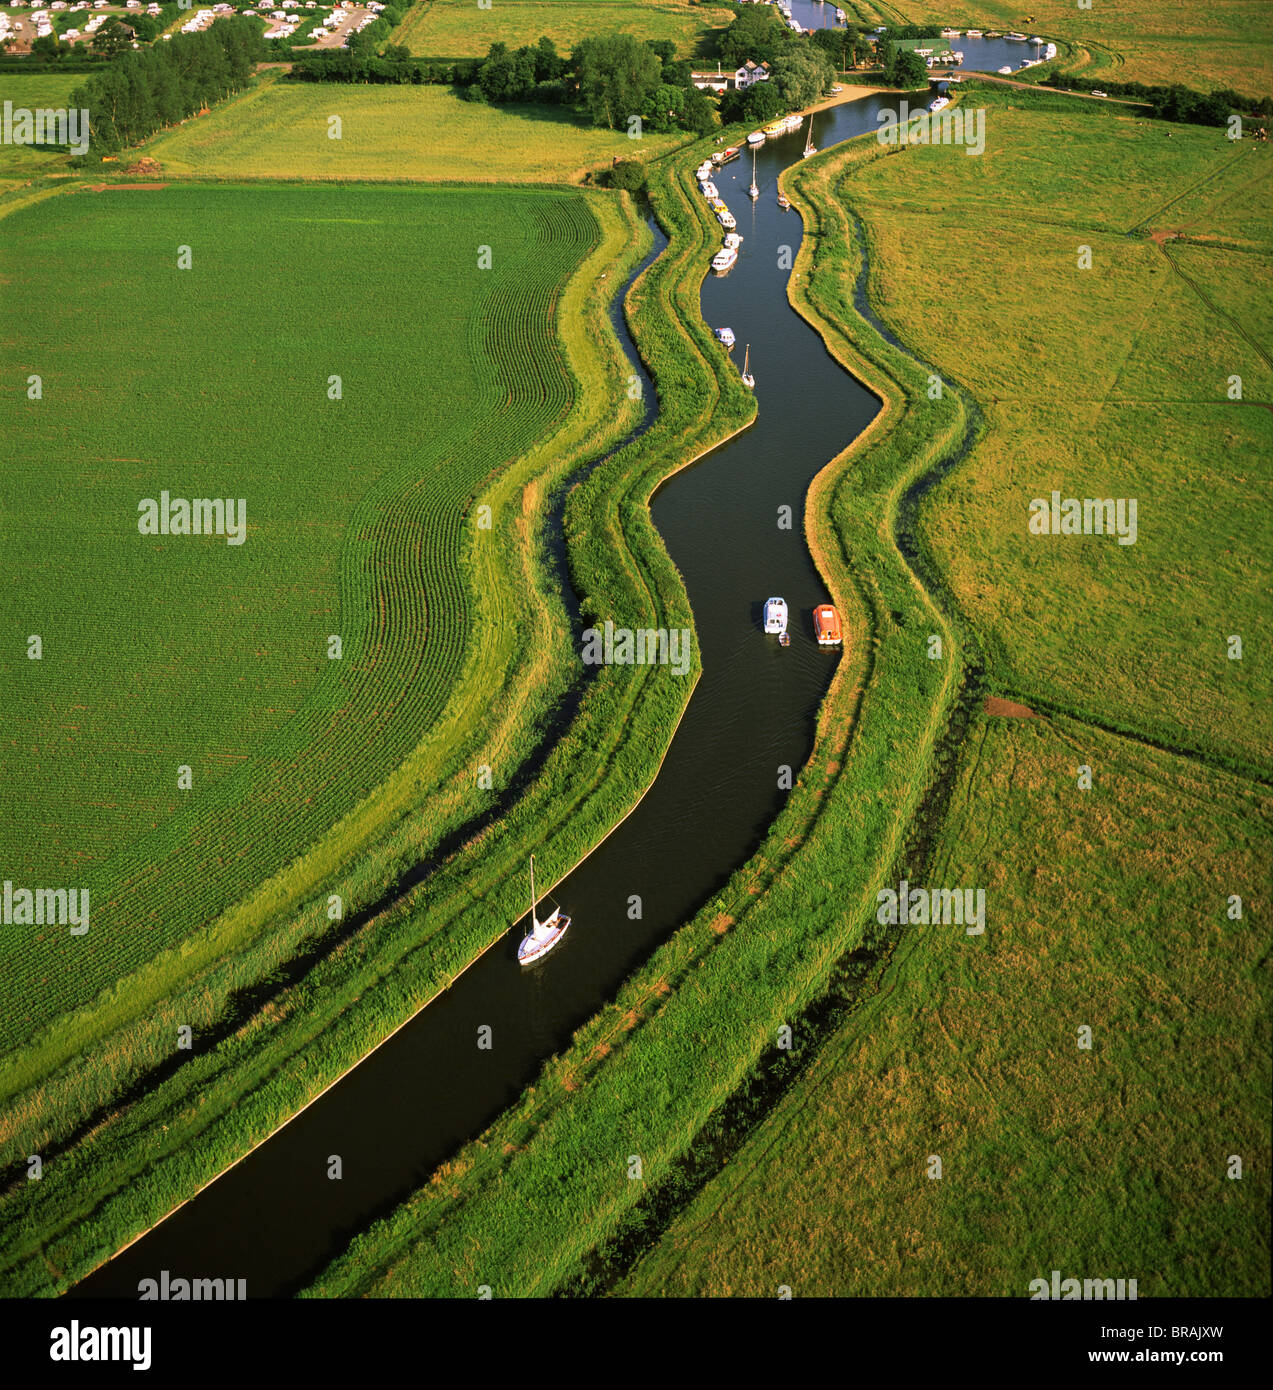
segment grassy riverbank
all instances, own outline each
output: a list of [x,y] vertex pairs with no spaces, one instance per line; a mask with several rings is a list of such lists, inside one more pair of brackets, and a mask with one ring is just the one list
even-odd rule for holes
[[[937,739],[962,676],[958,636],[914,582],[889,536],[900,494],[907,483],[960,441],[966,420],[954,394],[927,411],[922,374],[879,338],[865,357],[832,329],[827,344],[882,395],[886,409],[857,445],[822,471],[811,490],[805,524],[811,545],[846,624],[846,650],[820,715],[817,748],[759,853],[629,981],[613,1004],[578,1032],[569,1049],[549,1064],[522,1101],[436,1174],[429,1185],[354,1242],[312,1287],[316,1295],[463,1295],[485,1282],[500,1296],[540,1294],[588,1283],[598,1252],[644,1222],[647,1212],[683,1183],[683,1164],[709,1118],[773,1050],[780,1031],[822,993],[841,955],[864,941],[875,883],[903,858],[903,837],[931,773]],[[692,161],[682,159],[655,179],[656,204],[685,195]],[[819,256],[845,257],[842,224],[817,241]],[[928,633],[944,637],[944,659],[928,659]],[[814,239],[807,238],[796,273],[806,275]]]

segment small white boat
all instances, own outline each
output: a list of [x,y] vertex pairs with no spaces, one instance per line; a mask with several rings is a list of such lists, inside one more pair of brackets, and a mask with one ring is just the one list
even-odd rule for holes
[[949,104],[949,99],[945,97],[938,97],[929,103],[928,110],[931,112],[936,112],[941,110]]
[[1019,33],[1007,33],[1003,36],[1006,41],[1017,42],[1027,42],[1027,36]]
[[997,70],[1000,75],[1010,75],[1013,70],[1009,64],[1001,67]]
[[736,218],[726,209],[717,213],[717,218],[721,226],[729,230],[733,230],[737,225]]
[[973,38],[982,38],[982,31],[978,29],[969,29],[965,31],[966,37]]
[[790,200],[784,194],[779,194],[777,197],[778,206],[783,210],[790,210],[791,206]]
[[788,624],[788,608],[785,600],[780,597],[771,597],[766,601],[764,609],[764,629],[767,634],[774,635],[779,635],[786,632]]
[[696,171],[696,177],[701,181],[711,178],[714,171],[714,167],[709,159],[701,164]]
[[701,185],[701,190],[705,198],[711,200],[715,200],[719,198],[719,193],[715,184],[710,181],[704,181]]
[[551,914],[541,923],[537,917],[533,867],[535,858],[532,854],[530,862],[531,882],[531,907],[532,929],[523,939],[518,948],[518,961],[523,967],[541,958],[557,944],[564,935],[570,924],[570,918],[562,913],[559,907],[555,906]]
[[797,113],[788,115],[783,122],[786,132],[793,133],[799,130],[803,123],[803,116]]
[[713,257],[711,264],[712,269],[718,273],[724,273],[731,269],[736,262],[739,254],[735,248],[726,247],[716,253]]
[[1032,44],[1042,46],[1045,42],[1041,37],[1031,36],[1028,41]]
[[755,390],[755,381],[754,377],[749,370],[749,343],[745,349],[745,358],[741,374],[741,378],[744,385],[749,389]]
[[724,247],[737,249],[741,246],[743,239],[742,235],[736,232],[727,232],[723,239]]
[[751,133],[746,137],[747,144],[752,148],[756,148],[765,143],[766,137],[763,132],[758,130]]
[[715,335],[718,340],[729,349],[732,349],[736,341],[736,337],[731,327],[722,327],[715,330]]

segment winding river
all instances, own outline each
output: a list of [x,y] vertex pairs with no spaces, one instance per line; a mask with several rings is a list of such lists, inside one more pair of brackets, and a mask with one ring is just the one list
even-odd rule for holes
[[[775,204],[778,172],[801,155],[803,132],[768,141],[756,157],[759,202],[749,202],[750,158],[733,161],[715,179],[744,236],[739,262],[726,277],[705,280],[700,303],[707,324],[734,328],[738,362],[749,342],[760,415],[750,429],[668,481],[652,501],[652,516],[685,580],[700,637],[703,675],[655,783],[633,813],[553,893],[574,920],[565,942],[532,971],[518,967],[514,951],[524,923],[358,1067],[253,1153],[73,1290],[73,1294],[137,1297],[138,1281],[167,1270],[174,1276],[246,1279],[249,1297],[288,1295],[306,1283],[355,1233],[392,1208],[511,1102],[633,970],[748,859],[780,806],[779,767],[800,768],[811,752],[815,719],[838,655],[815,645],[810,611],[827,596],[805,546],[800,518],[811,478],[867,425],[879,407],[875,398],[840,368],[786,299],[786,281],[803,233],[800,219]],[[879,95],[825,109],[814,116],[813,137],[820,149],[877,127],[876,113],[899,99]],[[791,615],[792,644],[784,650],[761,632],[761,605],[771,593],[786,597]],[[474,1043],[480,1025],[492,1027],[494,1048],[480,1052]],[[343,1160],[343,1180],[329,1181],[326,1161],[335,1153]],[[641,919],[629,920],[630,896],[642,898]],[[792,528],[778,527],[782,507],[791,508]]]

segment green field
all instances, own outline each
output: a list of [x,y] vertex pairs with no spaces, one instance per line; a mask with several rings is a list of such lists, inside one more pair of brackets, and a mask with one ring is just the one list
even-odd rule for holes
[[[80,941],[50,930],[6,931],[2,1041],[11,1047],[190,934],[298,856],[409,758],[440,718],[473,651],[474,606],[463,568],[466,507],[492,476],[565,415],[575,391],[554,338],[553,305],[562,283],[596,239],[596,222],[577,194],[453,190],[185,187],[67,196],[12,215],[5,227],[25,247],[24,275],[7,288],[10,330],[3,341],[4,370],[15,380],[40,373],[45,397],[10,417],[15,460],[0,489],[5,527],[29,538],[29,558],[0,599],[13,650],[7,660],[3,862],[12,881],[90,887],[93,930]],[[247,499],[247,540],[138,535],[138,502],[169,494]],[[294,297],[296,264],[317,269],[350,294]],[[66,264],[86,267],[73,296],[60,290]],[[279,247],[262,253],[261,218],[273,226]],[[44,638],[43,660],[26,660],[28,634]],[[177,270],[176,248],[192,245],[194,268]],[[90,339],[75,330],[86,314],[103,327]],[[328,660],[329,634],[343,637],[342,659]],[[477,268],[480,244],[493,247],[492,269]],[[331,375],[342,376],[342,400],[328,399]],[[178,767],[192,769],[192,788],[178,789]]]
[[701,53],[710,35],[728,25],[732,15],[722,6],[692,5],[686,0],[497,0],[484,10],[468,0],[418,0],[394,34],[392,42],[406,44],[414,55],[456,58],[485,55],[492,43],[503,42],[510,48],[536,44],[541,37],[549,37],[564,56],[584,39],[610,33],[628,33],[642,39],[674,41],[680,57],[690,59]]
[[[590,167],[608,167],[614,157],[648,157],[681,143],[685,137],[650,135],[634,142],[623,133],[593,128],[562,109],[542,106],[500,107],[464,102],[448,88],[283,83],[265,78],[257,88],[172,131],[156,136],[144,149],[170,174],[228,178],[367,180],[441,180],[512,183],[573,180]],[[341,117],[341,139],[328,138],[330,116]]]
[[[1003,688],[1266,773],[1273,667],[1258,648],[1229,661],[1227,637],[1260,629],[1272,575],[1273,520],[1257,501],[1268,494],[1273,418],[1256,403],[1273,401],[1273,368],[1265,348],[1273,329],[1273,220],[1267,215],[1273,156],[1250,140],[1233,147],[1218,131],[1187,126],[1167,140],[1160,125],[1128,117],[1044,114],[990,95],[984,158],[967,158],[959,148],[918,148],[876,163],[853,183],[853,200],[872,231],[874,302],[906,341],[919,344],[940,373],[968,387],[983,405],[988,433],[966,466],[941,488],[925,529],[962,607],[989,642]],[[1128,546],[1104,536],[1035,536],[1028,532],[1029,503],[1056,490],[1063,496],[1137,499],[1137,540]],[[1170,251],[1186,257],[1192,282],[1179,275],[1147,233],[1188,228]],[[960,293],[935,296],[913,269],[919,256],[939,284],[959,284]],[[1227,399],[1232,374],[1242,376],[1243,401]],[[1092,268],[1077,269],[1079,246],[1092,248]]]
[[1071,41],[1077,46],[1080,65],[1109,69],[1110,78],[1154,84],[1181,83],[1202,90],[1229,88],[1255,97],[1267,95],[1273,85],[1273,15],[1267,6],[1238,0],[1180,0],[1168,6],[1153,0],[1094,0],[1089,9],[1079,9],[1072,0],[886,0],[855,0],[854,9],[869,23],[937,23],[951,27],[1022,32]]
[[[955,925],[906,929],[876,995],[842,1028],[719,1176],[675,1219],[616,1292],[630,1296],[772,1296],[785,1284],[796,1297],[1027,1296],[1030,1280],[1058,1269],[1079,1277],[1137,1278],[1139,1297],[1268,1296],[1270,982],[1263,922],[1268,904],[1267,854],[1273,799],[1243,783],[1071,723],[988,719],[973,727],[930,882],[987,887],[987,932],[973,939]],[[1116,771],[1096,796],[1078,793],[1069,774],[1079,745]],[[1228,921],[1224,905],[1229,892],[1243,893],[1246,921]],[[1243,1158],[1243,1180],[1226,1175],[1234,1152]],[[1092,1028],[1092,1049],[1078,1047],[1082,1025]],[[940,1181],[929,1176],[930,1154],[942,1159]]]

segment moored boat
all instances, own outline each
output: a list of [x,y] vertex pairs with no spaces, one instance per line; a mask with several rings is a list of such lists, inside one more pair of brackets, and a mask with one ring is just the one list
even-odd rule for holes
[[750,373],[749,366],[749,343],[745,348],[745,358],[741,373],[741,378],[744,385],[749,389],[755,389],[755,377]]
[[724,246],[736,249],[740,247],[743,240],[743,236],[735,231],[726,233],[723,239]]
[[842,644],[842,632],[838,614],[831,604],[823,604],[816,607],[813,612],[815,633],[818,643],[824,646]]
[[738,250],[731,247],[725,247],[714,255],[711,264],[712,269],[718,273],[724,273],[731,269],[738,259]]
[[812,112],[809,117],[808,132],[805,147],[803,151],[803,158],[808,158],[817,153],[817,149],[812,140]]
[[780,193],[777,197],[778,206],[783,210],[790,210],[791,206],[790,200],[784,195]]
[[736,337],[731,327],[722,327],[715,330],[715,337],[728,349],[732,349],[736,341]]
[[718,168],[740,156],[741,148],[731,146],[722,151],[715,152],[710,156],[712,164]]
[[733,230],[737,225],[736,220],[731,212],[727,209],[723,209],[717,213],[717,219],[721,226],[729,230]]
[[747,143],[751,148],[756,148],[765,143],[766,137],[763,131],[758,130],[751,133],[746,137]]

